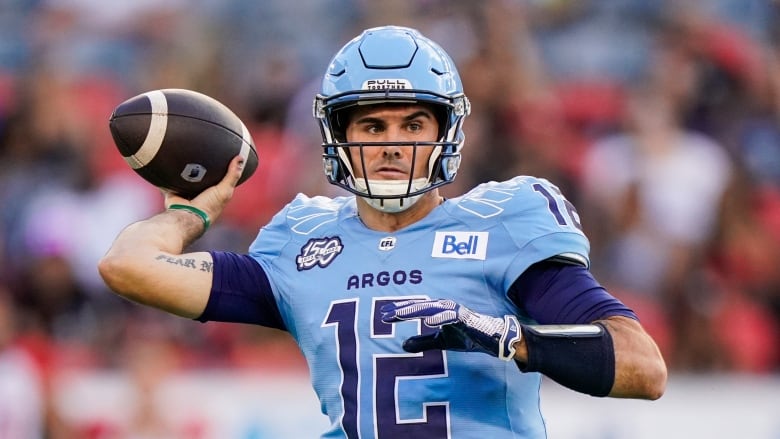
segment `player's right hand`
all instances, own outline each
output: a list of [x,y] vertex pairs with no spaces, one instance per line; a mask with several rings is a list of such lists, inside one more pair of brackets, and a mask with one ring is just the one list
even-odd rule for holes
[[235,189],[242,174],[243,168],[245,164],[243,160],[240,156],[235,156],[231,162],[225,176],[219,183],[206,189],[190,201],[169,191],[163,190],[164,202],[166,208],[173,204],[183,204],[193,206],[207,213],[212,222],[220,216],[225,207],[232,197]]

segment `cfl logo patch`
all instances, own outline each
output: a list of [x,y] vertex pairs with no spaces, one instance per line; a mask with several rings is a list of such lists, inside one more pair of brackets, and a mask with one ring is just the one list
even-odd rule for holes
[[489,232],[465,232],[453,231],[451,232],[436,232],[431,256],[437,258],[469,259],[482,260],[486,259]]
[[308,270],[316,266],[323,268],[327,267],[344,249],[339,237],[327,238],[311,239],[301,248],[301,254],[297,256],[296,261],[298,271]]
[[380,240],[378,247],[379,250],[384,251],[389,251],[395,248],[396,244],[396,238],[394,237],[385,237]]

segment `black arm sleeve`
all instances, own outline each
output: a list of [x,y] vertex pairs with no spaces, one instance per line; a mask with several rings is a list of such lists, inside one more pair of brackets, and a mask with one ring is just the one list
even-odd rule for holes
[[611,316],[624,316],[638,320],[636,314],[620,301],[608,293],[596,280],[587,268],[579,265],[566,264],[555,260],[546,260],[533,265],[520,275],[510,288],[508,294],[509,298],[539,324],[585,324]]
[[227,252],[212,251],[213,265],[213,283],[209,299],[203,314],[196,319],[201,322],[210,321],[249,323],[284,330],[286,329],[266,274],[260,265],[251,256]]
[[594,396],[603,397],[610,393],[615,381],[615,356],[612,338],[607,328],[601,323],[586,326],[600,329],[598,333],[583,332],[579,334],[555,330],[556,326],[546,326],[524,325],[522,329],[528,352],[528,360],[526,364],[515,361],[522,372],[540,372],[562,385],[576,391]]

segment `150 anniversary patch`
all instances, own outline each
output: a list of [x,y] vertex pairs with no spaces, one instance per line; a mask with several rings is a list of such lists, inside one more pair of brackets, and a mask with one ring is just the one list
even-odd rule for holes
[[343,251],[343,246],[339,237],[326,237],[322,238],[311,238],[301,249],[301,254],[297,256],[296,261],[298,271],[308,270],[316,266],[323,268],[329,265],[335,258],[339,254]]

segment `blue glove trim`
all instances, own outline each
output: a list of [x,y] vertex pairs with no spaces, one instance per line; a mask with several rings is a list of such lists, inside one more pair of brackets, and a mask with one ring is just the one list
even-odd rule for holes
[[507,361],[514,359],[516,350],[514,344],[522,338],[521,326],[517,318],[513,315],[504,315],[504,321],[505,329],[498,342],[498,348],[497,357]]

